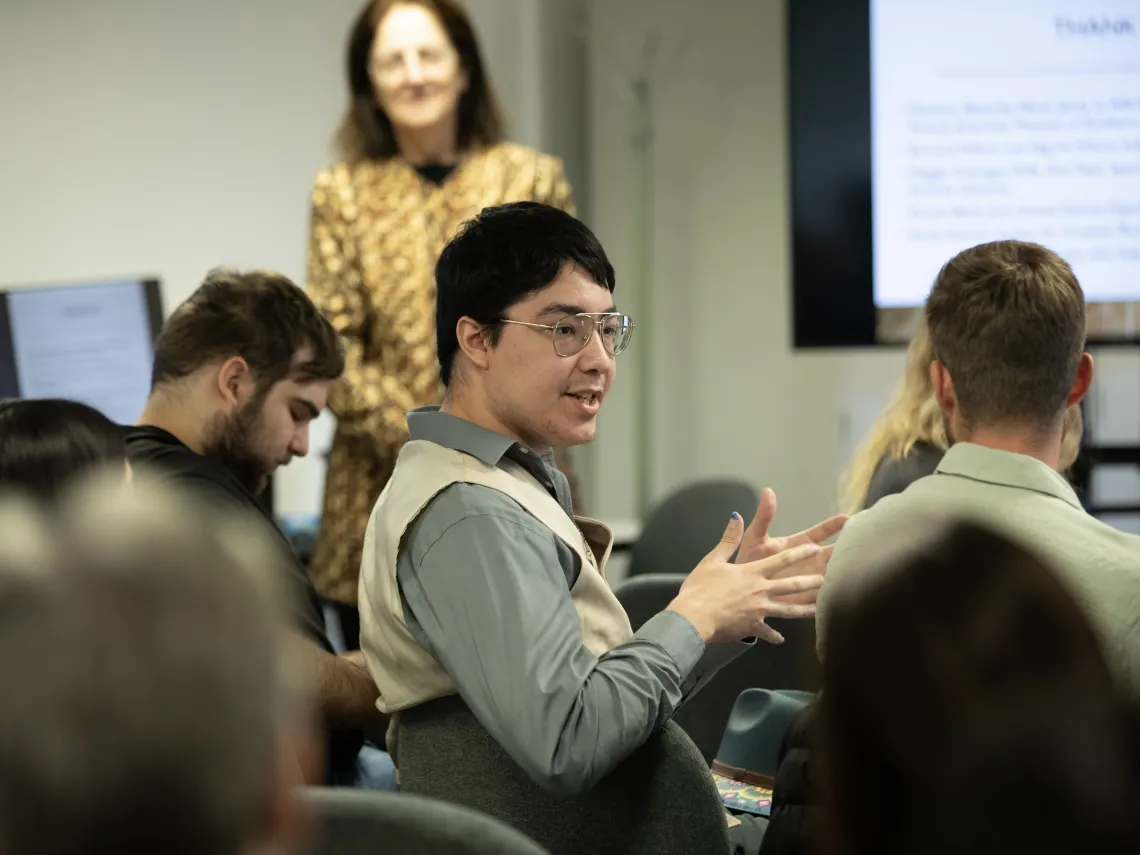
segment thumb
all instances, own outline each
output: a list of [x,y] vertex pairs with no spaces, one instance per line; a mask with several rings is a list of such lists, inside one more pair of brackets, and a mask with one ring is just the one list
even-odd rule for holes
[[744,529],[744,523],[742,518],[738,513],[734,512],[720,541],[707,556],[707,558],[720,563],[728,563],[738,548],[743,537]]
[[765,487],[762,492],[761,497],[754,520],[754,525],[758,527],[761,539],[767,537],[768,531],[775,516],[777,507],[776,495],[773,489]]

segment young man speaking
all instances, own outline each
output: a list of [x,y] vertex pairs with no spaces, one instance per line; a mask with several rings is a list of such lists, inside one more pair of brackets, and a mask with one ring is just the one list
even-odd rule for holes
[[[409,414],[410,438],[366,528],[360,587],[362,646],[385,711],[399,716],[455,694],[535,787],[535,799],[585,794],[663,726],[685,698],[746,647],[741,639],[781,640],[764,618],[809,617],[830,550],[817,545],[843,526],[836,517],[792,539],[769,539],[764,510],[748,532],[735,514],[722,540],[691,573],[676,599],[635,633],[602,575],[613,537],[603,525],[573,518],[566,481],[553,465],[552,447],[584,444],[594,438],[598,414],[617,374],[617,358],[630,341],[634,323],[613,304],[614,272],[600,244],[586,226],[566,213],[530,202],[485,209],[452,240],[437,263],[437,351],[446,392],[443,406]],[[449,754],[451,777],[436,793],[493,810],[469,794],[497,786],[468,755],[471,740],[433,743],[433,758]],[[411,754],[401,762],[395,748],[403,788],[426,791]],[[573,851],[573,829],[562,828],[560,841],[541,840],[554,851]],[[402,728],[397,722],[392,731],[397,747]]]

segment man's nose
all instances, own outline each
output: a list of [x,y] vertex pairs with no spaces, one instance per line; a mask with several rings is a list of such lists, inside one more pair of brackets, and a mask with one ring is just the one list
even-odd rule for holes
[[579,367],[585,371],[604,371],[614,362],[614,357],[605,346],[603,334],[596,328],[579,356]]
[[307,455],[309,447],[309,426],[306,424],[295,433],[289,445],[288,450],[293,456],[302,457]]

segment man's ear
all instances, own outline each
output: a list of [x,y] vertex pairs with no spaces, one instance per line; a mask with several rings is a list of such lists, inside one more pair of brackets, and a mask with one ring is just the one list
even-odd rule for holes
[[948,419],[952,419],[957,409],[957,404],[951,376],[944,365],[938,359],[931,362],[930,371],[934,397],[946,415]]
[[487,327],[471,318],[465,316],[458,321],[456,331],[460,351],[478,368],[484,370],[489,366],[493,346]]
[[1080,403],[1088,393],[1094,376],[1094,359],[1088,352],[1082,354],[1078,366],[1077,373],[1066,400],[1066,408]]
[[216,377],[217,392],[228,407],[233,410],[239,409],[252,397],[256,390],[256,385],[249,365],[243,358],[237,356],[227,359],[219,368]]

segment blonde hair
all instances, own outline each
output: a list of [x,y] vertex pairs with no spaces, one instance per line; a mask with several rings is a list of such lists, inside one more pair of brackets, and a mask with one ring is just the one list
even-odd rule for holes
[[[854,454],[840,482],[840,510],[853,515],[864,508],[872,478],[882,461],[903,459],[911,453],[917,443],[924,442],[942,451],[947,450],[951,444],[946,417],[934,396],[929,367],[935,356],[928,328],[923,321],[914,335],[907,350],[904,375],[893,391],[890,401],[876,421],[867,437]],[[1072,406],[1066,411],[1060,459],[1061,471],[1069,469],[1079,456],[1083,427],[1083,418],[1079,406]]]

